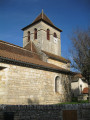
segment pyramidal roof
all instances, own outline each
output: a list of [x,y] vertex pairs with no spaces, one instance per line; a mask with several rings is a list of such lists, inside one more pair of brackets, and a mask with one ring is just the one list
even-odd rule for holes
[[48,23],[52,25],[54,25],[51,21],[43,12],[43,9],[40,15],[38,15],[38,17],[32,22],[34,23],[40,20],[43,20]]
[[42,9],[42,11],[41,14],[38,15],[34,21],[30,24],[23,28],[21,29],[24,30],[33,25],[39,22],[40,21],[42,21],[49,25],[53,27],[61,32],[62,32],[62,30],[56,27],[51,21],[44,13]]

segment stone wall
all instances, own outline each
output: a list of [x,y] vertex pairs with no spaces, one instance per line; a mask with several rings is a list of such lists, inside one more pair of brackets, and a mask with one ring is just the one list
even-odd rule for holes
[[[54,72],[43,70],[27,67],[19,66],[10,64],[0,63],[0,66],[6,67],[6,68],[0,71],[0,104],[14,104],[12,105],[21,104],[27,104],[25,105],[32,104],[54,104],[62,102],[69,101],[71,100],[71,91],[70,87],[71,81],[71,77],[68,75]],[[55,92],[55,79],[58,75],[60,78],[62,90],[59,92]]]
[[65,63],[55,60],[49,58],[48,60],[47,58],[47,62],[58,66],[68,70],[70,70],[70,63]]
[[[90,120],[90,103],[88,104],[77,104],[73,105],[75,104],[71,105],[73,104],[69,105],[70,104],[66,105],[30,105],[32,106],[28,105],[14,105],[16,106],[12,105],[0,105],[0,120],[63,120],[63,111],[68,110],[68,111],[71,110],[75,110],[77,113],[77,120]],[[70,116],[68,115],[67,117],[69,118]],[[67,120],[69,120],[68,118]]]
[[[36,23],[35,25],[28,28],[24,30],[23,35],[23,47],[25,47],[28,43],[28,31],[30,31],[30,40],[31,40],[36,43],[39,48],[41,48],[42,39],[41,41],[42,37],[42,31],[41,33],[42,28],[42,25],[40,21],[37,25]],[[37,39],[34,39],[34,29],[37,28]]]
[[[42,30],[43,28],[42,35],[42,44],[43,42],[42,46],[42,50],[46,51],[50,53],[55,54],[59,56],[61,56],[61,42],[60,35],[60,31],[59,31],[52,27],[43,22],[42,23]],[[47,36],[46,32],[48,28],[50,31],[50,40],[47,40]],[[54,31],[57,35],[57,42],[54,42],[54,36],[53,38]]]
[[[27,34],[29,30],[30,32],[30,40],[33,41],[33,42],[35,45],[39,54],[42,54],[41,50],[42,50],[55,54],[60,56],[61,54],[61,43],[60,36],[60,32],[54,28],[41,21],[41,22],[38,23],[30,27],[25,30],[24,29],[23,40],[23,47],[25,47],[28,43],[28,38]],[[47,40],[47,29],[51,30],[50,31],[50,40]],[[37,30],[37,39],[34,39],[34,31],[35,27]],[[54,31],[57,35],[57,42],[54,42],[54,36],[53,38]]]

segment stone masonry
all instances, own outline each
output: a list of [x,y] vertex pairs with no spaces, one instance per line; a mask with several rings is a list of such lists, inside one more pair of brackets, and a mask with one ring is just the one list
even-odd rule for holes
[[24,34],[23,35],[23,47],[18,46],[4,41],[0,40],[0,104],[17,105],[26,105],[41,104],[39,105],[55,104],[68,101],[71,101],[71,80],[74,73],[70,70],[70,61],[62,57],[61,56],[61,42],[60,35],[62,31],[62,30],[56,27],[43,12],[29,25],[28,25],[22,29]]
[[[73,120],[89,120],[90,120],[90,103],[88,104],[76,104],[60,105],[0,105],[0,120],[63,120],[63,112],[66,110],[71,112],[72,111],[76,111],[76,114],[72,116],[74,117],[72,118],[77,118],[76,117],[78,118]],[[70,120],[71,117],[71,114],[67,115],[65,120]],[[74,119],[71,119],[72,120]]]
[[[29,30],[30,32],[30,39],[32,40],[39,52],[39,54],[41,54],[41,50],[42,50],[55,54],[60,56],[61,54],[61,47],[60,32],[59,31],[46,24],[41,21],[42,22],[37,23],[36,25],[32,26],[25,30],[24,29],[23,42],[23,47],[25,47],[28,43],[27,34]],[[50,29],[50,40],[47,40],[46,35],[47,37],[46,33],[47,29]],[[57,43],[54,43],[54,39],[53,35],[55,31],[57,34],[57,39],[58,39]],[[34,29],[37,28],[37,39],[34,39]]]
[[[0,66],[2,66],[6,67],[6,68],[0,71],[0,104],[14,104],[12,105],[19,104],[27,104],[25,105],[32,104],[53,104],[68,101],[70,101],[71,95],[70,97],[71,93],[70,87],[71,81],[71,77],[67,75],[53,72],[42,70],[31,68],[19,66],[9,64],[1,63],[0,62]],[[61,83],[60,87],[62,88],[60,92],[55,92],[55,79],[58,75],[60,78]]]

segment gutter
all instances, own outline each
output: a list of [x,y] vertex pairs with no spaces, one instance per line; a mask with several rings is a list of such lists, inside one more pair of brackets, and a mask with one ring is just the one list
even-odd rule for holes
[[20,61],[7,58],[3,57],[0,56],[0,62],[11,64],[19,65],[20,66],[29,67],[37,69],[49,71],[54,72],[61,73],[65,74],[63,73],[67,73],[71,75],[74,75],[74,72],[68,71],[66,71],[62,70],[49,67],[48,67],[41,65],[30,63],[28,63]]

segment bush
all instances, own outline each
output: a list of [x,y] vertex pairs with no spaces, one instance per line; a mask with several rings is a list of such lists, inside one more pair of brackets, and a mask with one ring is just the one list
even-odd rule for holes
[[88,103],[90,101],[86,100],[83,100],[79,101],[79,103]]
[[77,97],[73,97],[72,100],[72,102],[78,102],[78,98]]

